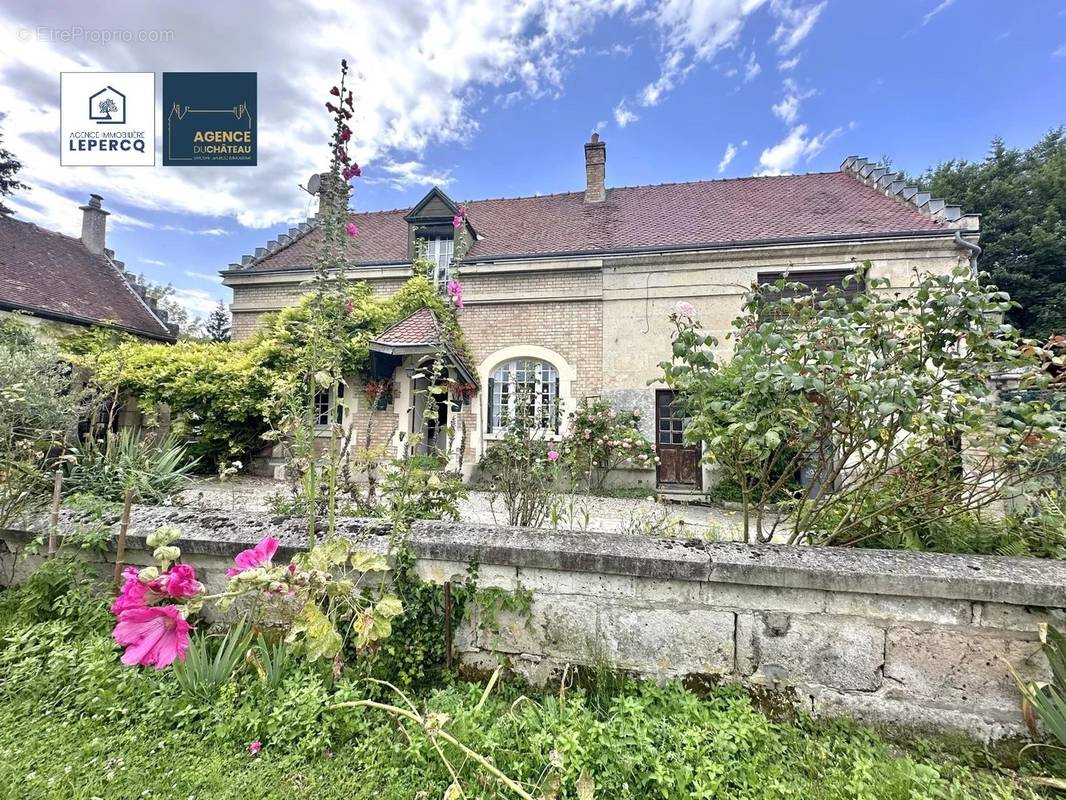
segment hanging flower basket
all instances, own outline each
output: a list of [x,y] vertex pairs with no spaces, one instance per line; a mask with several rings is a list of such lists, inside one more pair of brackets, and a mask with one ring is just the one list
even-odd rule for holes
[[365,394],[370,401],[372,409],[382,411],[387,409],[392,397],[392,381],[388,380],[371,379],[366,382],[364,389]]
[[451,400],[455,411],[461,411],[465,403],[469,402],[476,393],[477,389],[477,385],[470,383],[461,383],[453,386]]

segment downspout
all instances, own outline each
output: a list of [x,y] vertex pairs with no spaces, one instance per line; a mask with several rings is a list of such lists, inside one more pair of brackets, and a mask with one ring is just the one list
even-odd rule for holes
[[959,246],[969,251],[969,262],[972,276],[976,279],[978,275],[977,261],[982,252],[982,248],[979,246],[966,240],[962,236],[961,231],[955,230],[954,243]]

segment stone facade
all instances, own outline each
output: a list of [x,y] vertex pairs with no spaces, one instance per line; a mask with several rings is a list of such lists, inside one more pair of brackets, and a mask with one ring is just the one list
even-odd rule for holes
[[[1018,692],[1007,665],[1025,679],[1046,679],[1047,663],[1040,651],[1039,625],[1066,621],[1066,565],[1053,561],[862,550],[688,542],[608,534],[587,534],[418,521],[407,536],[420,577],[431,582],[465,581],[470,562],[478,562],[478,587],[529,593],[529,614],[498,613],[491,626],[479,618],[476,603],[456,633],[455,646],[463,663],[476,674],[502,665],[539,686],[557,682],[567,665],[607,664],[654,679],[693,678],[702,681],[735,681],[771,690],[811,712],[928,729],[957,728],[984,739],[1024,733]],[[148,564],[143,537],[162,524],[179,527],[184,559],[195,566],[211,592],[221,589],[233,555],[269,533],[281,539],[284,556],[304,546],[305,523],[301,519],[165,508],[136,508],[130,532],[130,563]],[[34,558],[15,558],[31,534],[8,530],[0,538],[0,581],[20,581],[35,565]],[[338,529],[365,549],[384,551],[390,536],[382,521],[340,520]]]

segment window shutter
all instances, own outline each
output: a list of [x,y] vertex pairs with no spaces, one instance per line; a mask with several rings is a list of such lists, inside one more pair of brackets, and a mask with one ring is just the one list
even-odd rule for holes
[[560,422],[560,379],[557,371],[556,374],[554,384],[554,407],[551,411],[554,418],[554,433],[559,434],[561,425]]
[[486,432],[491,433],[493,429],[492,421],[493,417],[494,387],[494,378],[490,376],[488,380],[488,385],[487,389],[488,393],[487,418],[486,425]]

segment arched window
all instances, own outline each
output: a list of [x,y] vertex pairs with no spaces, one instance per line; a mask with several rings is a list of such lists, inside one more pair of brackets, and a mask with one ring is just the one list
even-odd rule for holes
[[[531,359],[514,359],[501,364],[493,370],[489,382],[488,432],[497,431],[506,426],[509,420],[524,411],[528,414],[536,428],[549,432],[559,432],[559,372],[553,365],[543,360]],[[518,404],[525,403],[525,409]]]

